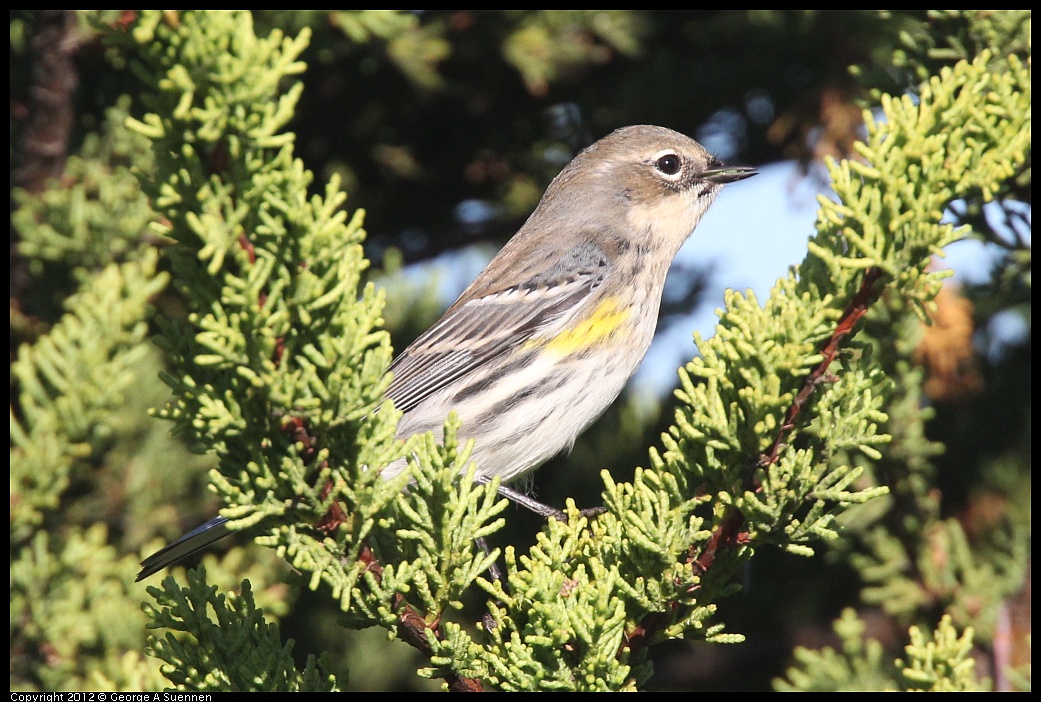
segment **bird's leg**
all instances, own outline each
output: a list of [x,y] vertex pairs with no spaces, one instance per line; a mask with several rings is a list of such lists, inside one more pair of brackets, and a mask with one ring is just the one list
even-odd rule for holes
[[[493,561],[488,569],[488,573],[492,580],[499,582],[502,586],[505,592],[509,592],[507,583],[498,565],[497,561]],[[487,555],[491,555],[491,550],[484,537],[476,537],[474,540],[478,547]]]
[[[523,507],[547,519],[552,518],[565,523],[568,521],[568,515],[563,511],[542,503],[523,493],[501,484],[498,488],[498,493],[502,496]],[[586,517],[598,516],[607,510],[603,507],[594,507],[580,510],[580,515]],[[479,476],[475,479],[482,484],[490,482],[491,478],[486,476]]]

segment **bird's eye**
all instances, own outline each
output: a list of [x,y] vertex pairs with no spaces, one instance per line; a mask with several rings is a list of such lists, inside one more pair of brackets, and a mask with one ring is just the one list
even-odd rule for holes
[[677,174],[680,170],[681,166],[681,160],[679,156],[672,152],[661,155],[655,162],[655,167],[661,172],[666,175],[672,176]]

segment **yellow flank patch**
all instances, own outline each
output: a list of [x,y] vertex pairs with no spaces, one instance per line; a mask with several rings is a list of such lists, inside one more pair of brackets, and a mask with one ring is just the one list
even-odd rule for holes
[[539,347],[562,356],[566,356],[595,346],[607,339],[628,321],[631,316],[631,309],[620,307],[617,298],[608,297],[589,316],[578,321],[573,328],[562,332],[551,338],[537,337],[530,340],[524,347],[528,348]]

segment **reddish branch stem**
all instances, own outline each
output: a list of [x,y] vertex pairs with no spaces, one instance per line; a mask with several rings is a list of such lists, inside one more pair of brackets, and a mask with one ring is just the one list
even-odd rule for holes
[[802,387],[790,406],[774,441],[769,450],[760,455],[758,465],[764,468],[777,462],[780,451],[785,444],[787,436],[794,427],[796,418],[805,405],[816,388],[822,383],[827,381],[827,370],[838,354],[843,341],[852,334],[856,325],[865,314],[880,294],[881,290],[876,284],[883,274],[880,268],[870,268],[866,272],[860,289],[848,305],[831,336],[821,349],[822,360],[806,379]]
[[[837,356],[844,342],[854,331],[858,323],[881,294],[882,287],[877,284],[883,275],[881,269],[872,267],[866,271],[859,290],[847,306],[829,338],[820,349],[821,361],[805,379],[801,388],[789,407],[770,447],[759,456],[754,466],[744,478],[743,490],[756,489],[756,470],[765,469],[777,462],[800,413],[818,386],[828,380],[828,369]],[[730,508],[699,554],[692,547],[687,560],[694,574],[701,575],[709,571],[720,552],[747,542],[744,515],[735,508]],[[652,613],[644,618],[627,640],[626,645],[630,650],[649,643],[655,633],[669,624],[676,606],[673,602],[669,611]]]
[[[401,595],[397,593],[392,604],[393,609],[398,615],[398,637],[428,657],[433,653],[428,637],[432,635],[440,640],[443,635],[440,625],[440,619],[429,625],[422,614],[406,602]],[[452,672],[443,676],[451,692],[480,692],[485,690],[480,680],[465,677]],[[367,546],[363,545],[358,558],[376,578],[377,582],[381,581],[383,569]]]
[[[777,462],[799,415],[816,389],[828,379],[828,369],[840,351],[843,341],[852,334],[856,326],[882,291],[877,282],[882,276],[881,269],[872,267],[866,271],[859,290],[844,311],[834,331],[820,350],[822,360],[805,379],[801,388],[789,407],[770,447],[759,456],[755,467],[765,469]],[[742,530],[745,524],[745,519],[738,509],[731,508],[698,557],[691,562],[692,569],[699,575],[710,569],[720,549],[739,545],[747,535]],[[743,488],[747,490],[756,488],[755,470],[750,470],[745,477]]]

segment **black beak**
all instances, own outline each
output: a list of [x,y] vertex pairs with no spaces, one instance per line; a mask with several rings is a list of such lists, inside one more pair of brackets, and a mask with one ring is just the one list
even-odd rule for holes
[[742,180],[748,178],[757,174],[759,172],[753,167],[744,165],[732,164],[728,165],[718,161],[713,161],[710,165],[709,169],[702,174],[702,179],[721,184],[726,184]]

